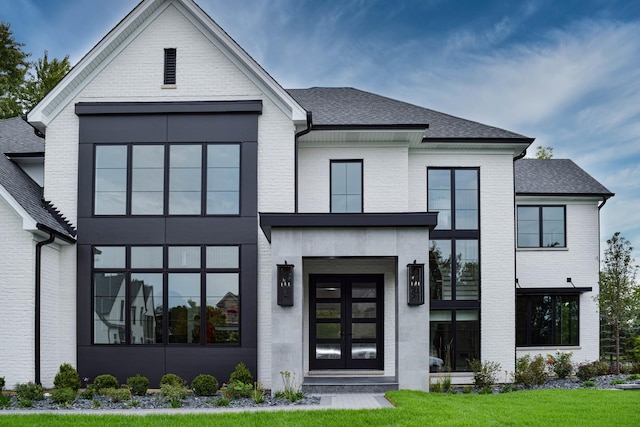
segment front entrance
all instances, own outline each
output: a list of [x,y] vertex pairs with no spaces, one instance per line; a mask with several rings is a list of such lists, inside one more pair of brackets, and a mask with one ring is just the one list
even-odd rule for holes
[[383,325],[383,291],[384,275],[313,275],[309,277],[310,291],[310,370],[331,369],[383,369],[384,354]]

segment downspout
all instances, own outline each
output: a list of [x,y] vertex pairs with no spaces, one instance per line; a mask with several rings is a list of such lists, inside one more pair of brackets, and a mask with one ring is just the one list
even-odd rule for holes
[[40,342],[41,328],[41,256],[42,247],[54,242],[55,238],[53,232],[49,232],[49,239],[36,243],[35,262],[35,322],[34,331],[35,375],[35,383],[41,386],[41,362],[40,358],[41,350]]
[[598,205],[598,211],[600,211],[604,205],[605,205],[608,200],[609,199],[605,196],[604,195],[602,203]]
[[298,138],[310,132],[313,126],[312,117],[312,111],[307,111],[306,115],[307,127],[301,131],[295,134],[294,143],[294,202],[294,213],[298,213],[298,144]]

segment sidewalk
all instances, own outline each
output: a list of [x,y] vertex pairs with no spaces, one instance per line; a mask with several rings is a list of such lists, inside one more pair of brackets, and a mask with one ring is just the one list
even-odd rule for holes
[[4,414],[58,414],[62,415],[83,414],[108,415],[112,414],[123,415],[183,414],[204,413],[254,412],[263,411],[321,410],[332,409],[370,409],[391,408],[395,407],[381,394],[371,394],[350,393],[346,394],[313,394],[321,399],[320,404],[316,405],[299,405],[229,408],[220,407],[199,409],[187,408],[140,409],[88,410],[63,410],[46,411],[32,410],[27,411],[21,410],[0,410],[0,417]]

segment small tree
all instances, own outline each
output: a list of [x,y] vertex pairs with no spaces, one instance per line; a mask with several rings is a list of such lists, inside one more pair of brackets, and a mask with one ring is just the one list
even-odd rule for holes
[[16,116],[22,114],[21,101],[23,93],[23,85],[26,73],[30,65],[27,59],[30,55],[22,50],[24,43],[16,42],[12,32],[9,23],[0,22],[0,118],[7,118]]
[[633,248],[628,240],[621,236],[619,232],[615,232],[611,239],[607,239],[607,247],[604,253],[603,265],[599,282],[600,291],[598,298],[601,319],[602,323],[610,326],[612,340],[614,347],[616,364],[615,369],[618,375],[620,372],[620,359],[621,339],[624,335],[624,331],[630,327],[635,318],[635,314],[640,303],[640,293],[635,282],[638,267],[632,255]]
[[536,154],[536,158],[539,159],[549,159],[553,158],[553,147],[549,146],[545,147],[541,146],[538,146],[537,149]]
[[71,68],[69,61],[69,55],[67,55],[61,60],[54,58],[50,61],[46,49],[42,58],[38,59],[38,61],[33,63],[34,72],[29,72],[29,79],[25,82],[24,89],[24,95],[23,106],[25,111],[31,110],[66,74]]

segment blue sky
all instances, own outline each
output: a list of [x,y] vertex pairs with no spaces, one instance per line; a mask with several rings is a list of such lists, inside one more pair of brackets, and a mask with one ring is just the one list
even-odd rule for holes
[[[536,145],[553,146],[555,158],[570,158],[616,194],[601,211],[601,238],[603,242],[617,230],[640,249],[640,1],[590,0],[475,1],[413,0],[198,0],[198,4],[285,88],[324,86],[351,86],[537,138],[529,152],[533,156]],[[25,49],[38,59],[46,48],[52,58],[68,54],[74,64],[135,6],[138,0],[0,0],[0,20],[10,23],[16,39],[26,44]]]

